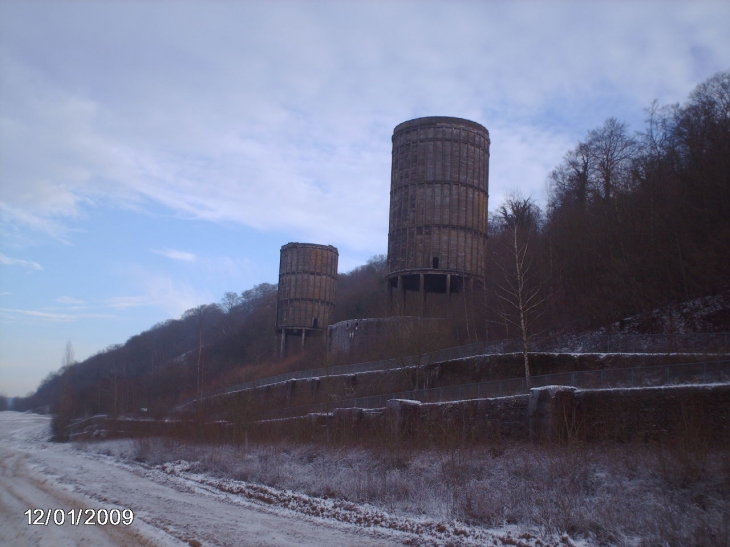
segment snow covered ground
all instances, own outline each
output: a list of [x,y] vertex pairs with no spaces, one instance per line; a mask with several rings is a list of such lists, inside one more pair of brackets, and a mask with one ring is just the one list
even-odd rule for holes
[[[50,419],[39,415],[0,412],[0,546],[128,546],[366,546],[456,547],[513,545],[529,547],[692,545],[696,547],[730,545],[730,456],[725,449],[704,446],[602,445],[541,446],[525,443],[420,450],[385,445],[372,447],[276,444],[244,446],[195,444],[168,439],[113,440],[87,443],[59,444],[47,442]],[[29,525],[25,511],[33,508],[72,510],[87,508],[132,509],[136,518],[130,526]]]
[[[116,456],[72,445],[47,442],[50,419],[43,416],[2,411],[0,419],[0,544],[16,546],[144,546],[167,547],[184,545],[199,546],[380,546],[399,545],[422,546],[516,545],[530,546],[565,545],[568,540],[542,541],[517,529],[490,531],[449,522],[395,516],[371,506],[318,497],[195,472],[195,465],[182,460],[155,466],[123,460]],[[135,518],[131,525],[73,525],[68,520],[62,525],[49,524],[29,525],[26,510],[36,508],[68,511],[89,508],[132,509]]]

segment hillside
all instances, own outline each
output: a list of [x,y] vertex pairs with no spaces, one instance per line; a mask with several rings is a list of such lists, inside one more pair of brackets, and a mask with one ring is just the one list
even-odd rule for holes
[[[468,295],[462,292],[447,307],[433,302],[424,314],[445,318],[437,345],[444,347],[498,339],[581,333],[586,331],[660,333],[730,330],[728,299],[730,272],[730,135],[730,72],[723,72],[700,84],[682,106],[650,106],[646,127],[632,135],[623,123],[611,118],[575,146],[549,176],[550,196],[545,212],[530,199],[513,194],[490,215],[486,283]],[[332,364],[323,349],[314,349],[279,363],[275,358],[274,330],[277,286],[264,283],[242,292],[227,292],[220,303],[197,307],[78,363],[72,363],[45,379],[34,394],[14,401],[17,409],[40,409],[72,417],[99,414],[117,415],[143,412],[159,418],[179,403],[226,386],[261,377]],[[334,321],[388,315],[384,277],[387,272],[386,258],[380,254],[353,271],[339,275]],[[515,278],[536,305],[521,309],[517,299]],[[377,347],[370,357],[381,359],[399,348]],[[514,271],[515,256],[522,256],[525,269]],[[337,363],[347,362],[348,356],[339,356]]]

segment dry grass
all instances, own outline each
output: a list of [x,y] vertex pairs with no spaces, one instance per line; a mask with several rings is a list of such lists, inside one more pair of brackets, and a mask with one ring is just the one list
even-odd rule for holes
[[[155,465],[182,459],[194,463],[197,471],[354,503],[369,503],[396,514],[421,515],[439,519],[455,519],[474,525],[493,527],[512,524],[549,534],[567,533],[595,545],[730,547],[730,454],[726,450],[677,446],[667,447],[640,445],[591,445],[539,446],[523,443],[501,443],[493,446],[465,447],[456,445],[442,449],[418,450],[395,444],[373,448],[292,444],[210,445],[160,439],[140,439],[126,444],[126,457]],[[109,443],[100,443],[94,449],[109,452]]]

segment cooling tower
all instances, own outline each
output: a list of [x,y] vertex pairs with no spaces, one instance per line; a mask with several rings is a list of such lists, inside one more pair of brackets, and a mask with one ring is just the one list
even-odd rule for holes
[[390,295],[395,287],[402,291],[405,303],[405,292],[417,290],[423,293],[436,292],[449,294],[484,278],[486,253],[489,155],[490,137],[486,128],[472,121],[448,117],[424,117],[398,124],[393,133],[389,235],[388,244],[388,284]]
[[334,246],[302,243],[289,243],[281,247],[277,308],[276,330],[280,337],[280,352],[283,357],[286,353],[287,336],[301,336],[301,343],[303,348],[307,336],[311,334],[320,335],[325,332],[331,321],[334,305],[337,277],[338,251]]

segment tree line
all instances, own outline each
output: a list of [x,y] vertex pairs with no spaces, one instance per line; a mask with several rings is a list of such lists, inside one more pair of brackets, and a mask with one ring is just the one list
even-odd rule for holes
[[[231,384],[276,373],[276,367],[297,368],[313,368],[322,357],[322,351],[309,352],[279,364],[274,329],[276,318],[277,284],[262,283],[240,293],[226,292],[219,303],[202,305],[186,311],[180,318],[166,320],[131,338],[125,344],[114,344],[79,363],[74,360],[72,347],[65,350],[61,368],[44,379],[33,394],[14,400],[15,410],[37,410],[56,413],[60,410],[68,416],[89,416],[97,414],[121,415],[132,413],[161,417],[179,403]],[[384,301],[380,296],[385,292],[385,257],[377,254],[364,265],[339,276],[334,321],[360,317],[382,316],[385,312]],[[3,397],[0,410],[7,406]]]
[[[450,343],[464,344],[480,340],[521,339],[527,377],[529,340],[536,335],[549,336],[599,330],[620,334],[625,318],[644,314],[643,332],[658,332],[664,326],[652,323],[648,312],[700,297],[726,293],[730,288],[730,88],[730,70],[716,74],[696,87],[683,104],[661,105],[654,101],[646,110],[645,125],[634,133],[625,123],[613,117],[588,132],[548,175],[548,201],[542,209],[531,196],[513,193],[489,215],[486,281],[465,299],[457,298],[447,307],[439,305],[426,312],[447,317],[452,327]],[[708,315],[710,329],[730,331],[730,304]]]
[[[531,198],[513,194],[490,219],[489,262],[483,321],[504,335],[527,338],[537,333],[578,332],[617,324],[620,332],[622,319],[670,304],[729,290],[730,285],[730,70],[716,74],[695,88],[685,103],[663,106],[655,102],[647,108],[644,128],[633,134],[622,121],[610,117],[599,127],[589,131],[548,176],[549,194],[546,210],[541,210]],[[717,314],[716,330],[729,330],[728,313]]]
[[590,132],[587,139],[570,152],[550,176],[551,194],[547,217],[550,249],[560,264],[559,287],[572,311],[579,307],[600,323],[622,314],[641,312],[664,303],[718,292],[726,288],[729,279],[730,215],[730,72],[716,75],[697,87],[684,105],[660,106],[654,102],[648,110],[644,130],[630,136],[624,124],[612,118],[601,127]]

